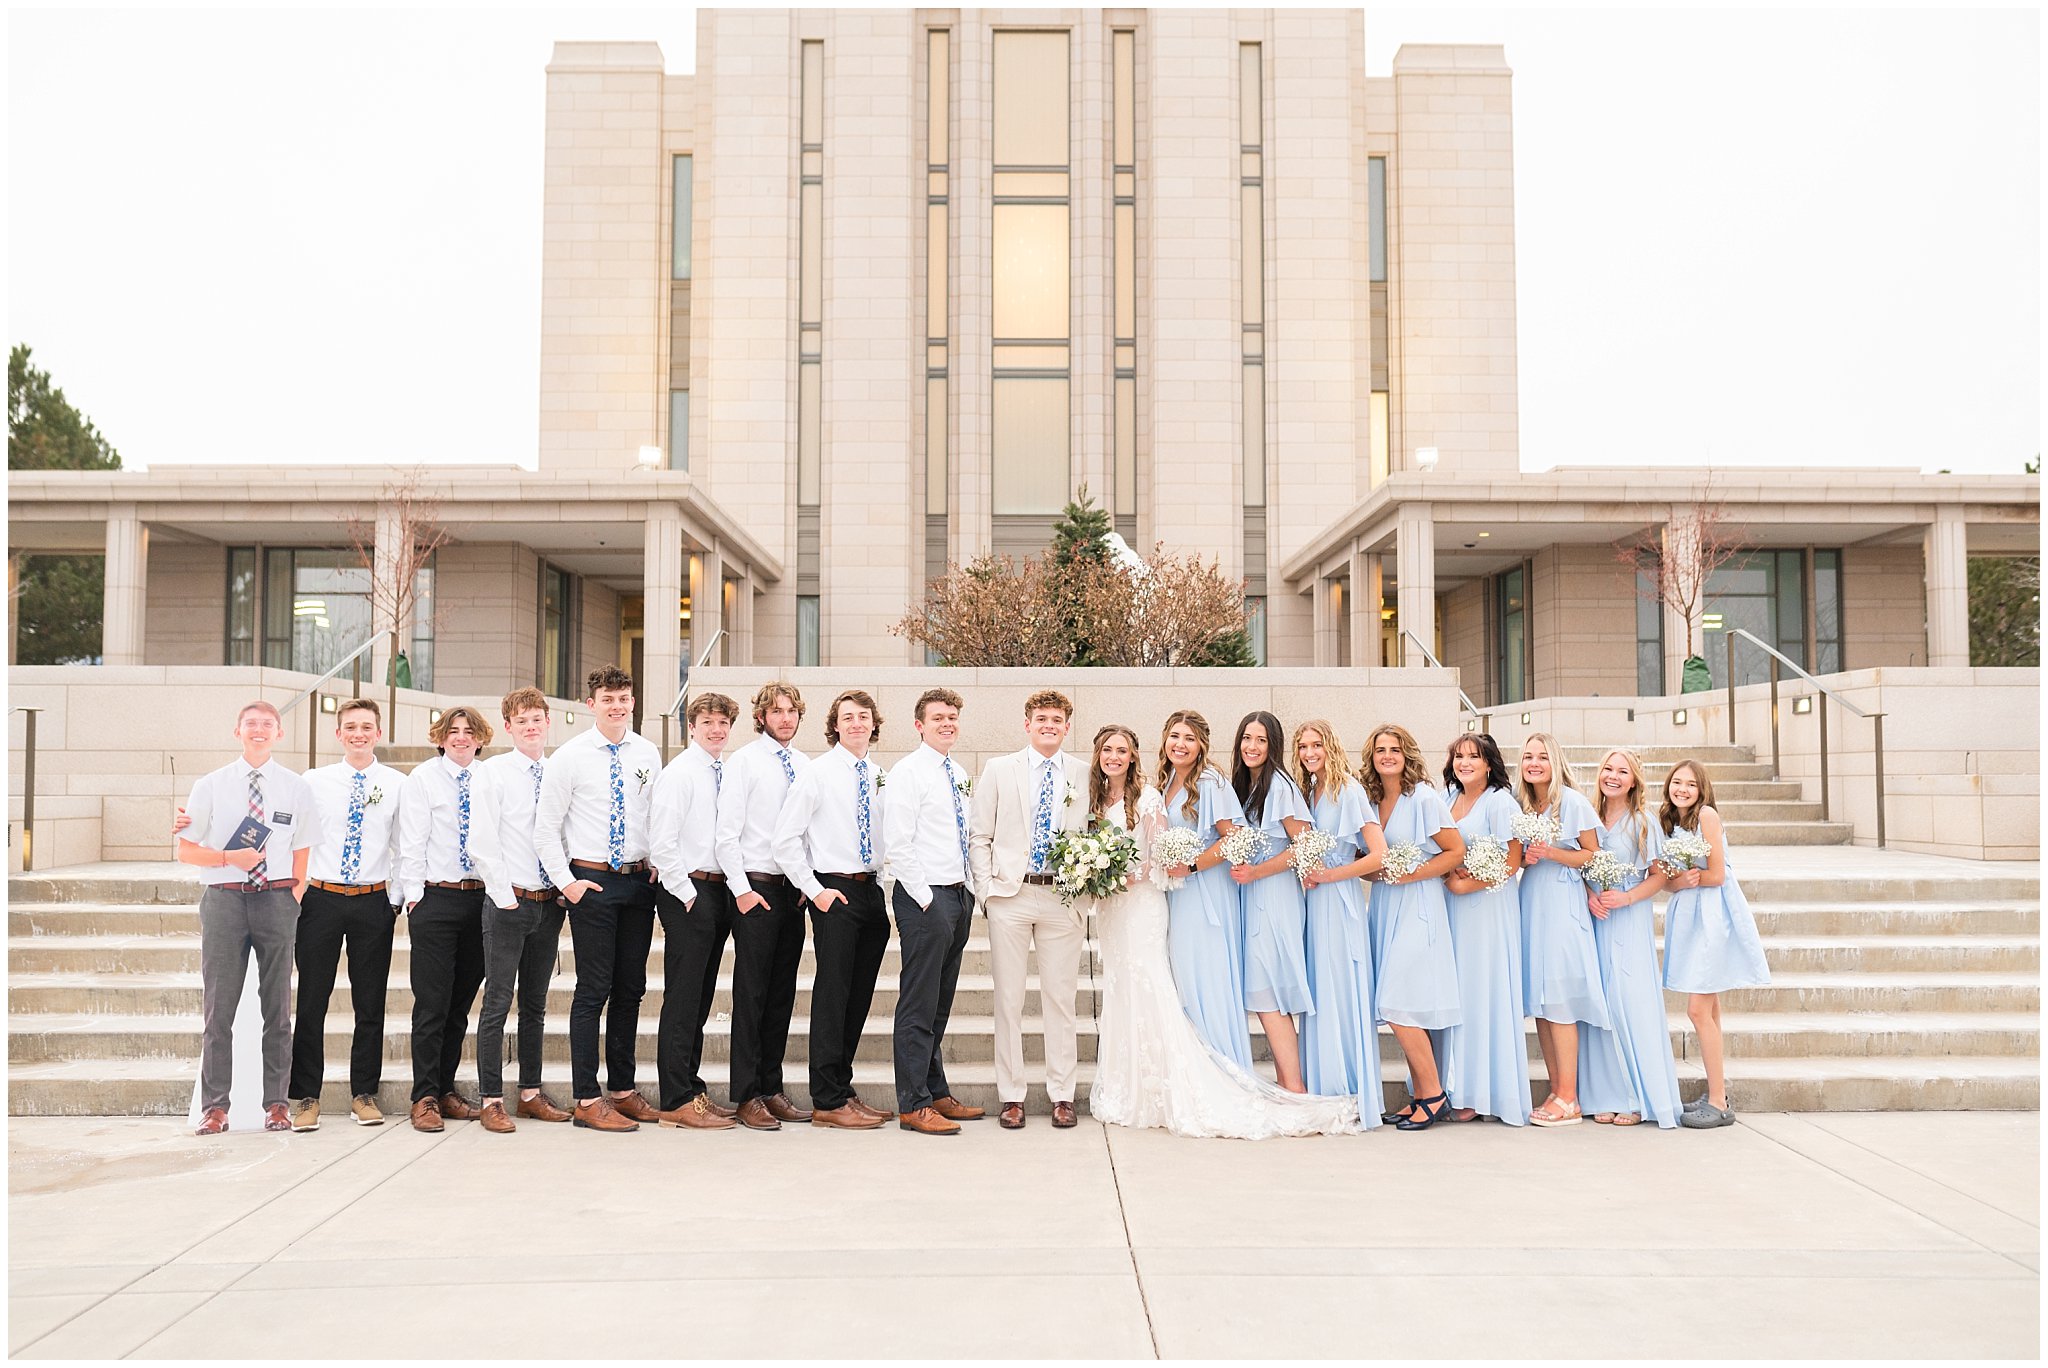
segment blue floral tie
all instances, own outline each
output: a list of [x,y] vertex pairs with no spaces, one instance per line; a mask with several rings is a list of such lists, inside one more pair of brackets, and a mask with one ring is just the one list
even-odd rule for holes
[[458,842],[458,860],[463,873],[468,874],[474,871],[474,864],[470,856],[468,847],[471,819],[471,769],[465,766],[458,770],[457,778]]
[[609,781],[611,800],[608,831],[608,856],[611,867],[616,870],[624,864],[625,819],[623,775],[619,753],[622,743],[606,743],[610,755]]
[[366,801],[366,773],[358,769],[353,776],[347,818],[347,826],[341,861],[341,883],[352,885],[358,882],[362,849],[362,835]]
[[[544,771],[542,763],[536,759],[529,764],[533,783],[533,799],[536,811],[539,804]],[[544,889],[552,887],[544,867],[536,854],[536,867],[540,882],[536,887]]]
[[1050,856],[1053,828],[1052,815],[1054,771],[1056,766],[1052,760],[1041,761],[1041,778],[1038,790],[1033,839],[1030,856],[1033,872],[1045,872]]
[[711,765],[711,770],[714,781],[714,795],[718,793],[722,787],[722,760],[714,760]]
[[856,812],[860,855],[864,869],[873,866],[871,826],[871,804],[867,762],[862,758],[856,762],[855,771],[857,779]]
[[943,766],[950,791],[964,873],[971,873],[968,832],[961,800],[960,785],[961,780],[954,774],[952,764],[949,759]]
[[787,782],[794,783],[794,773],[793,764],[787,750],[783,748],[777,748],[776,753]]

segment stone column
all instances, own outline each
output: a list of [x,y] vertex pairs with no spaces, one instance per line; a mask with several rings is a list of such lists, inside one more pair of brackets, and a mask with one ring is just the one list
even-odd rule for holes
[[1362,551],[1354,551],[1350,559],[1351,660],[1347,663],[1356,667],[1376,667],[1380,665],[1380,611],[1383,589],[1378,556]]
[[[1431,503],[1404,504],[1399,511],[1396,533],[1397,576],[1397,626],[1403,633],[1399,660],[1407,667],[1424,667],[1428,662],[1414,644],[1418,640],[1434,649],[1434,533]],[[1407,639],[1411,632],[1415,641]]]
[[103,630],[102,657],[106,665],[139,665],[144,663],[144,623],[146,611],[147,532],[133,503],[111,504],[106,525],[106,551],[104,562]]
[[1339,632],[1335,599],[1338,581],[1319,576],[1313,581],[1312,596],[1312,622],[1313,664],[1318,667],[1328,667],[1344,664],[1336,658]]
[[672,703],[680,687],[682,654],[680,608],[685,574],[682,525],[679,507],[675,503],[661,502],[648,504],[643,543],[643,679],[637,681],[643,717],[656,718]]
[[722,654],[719,633],[724,628],[723,601],[724,560],[720,546],[714,541],[712,548],[695,557],[694,565],[701,578],[701,593],[694,577],[692,589],[693,621],[690,665],[694,668],[701,659],[713,664],[719,663]]
[[[7,561],[7,581],[8,603],[15,606],[19,604],[22,557],[20,553],[10,554]],[[9,613],[10,626],[8,642],[9,646],[8,665],[12,667],[18,663],[19,625],[19,612]]]
[[735,601],[734,621],[728,627],[733,639],[732,662],[737,665],[749,665],[753,663],[753,630],[755,586],[750,568],[739,577]]
[[1938,508],[1934,521],[1925,528],[1923,545],[1926,576],[1926,610],[1928,662],[1933,667],[1966,667],[1970,664],[1969,637],[1966,527],[1960,506],[1948,505]]

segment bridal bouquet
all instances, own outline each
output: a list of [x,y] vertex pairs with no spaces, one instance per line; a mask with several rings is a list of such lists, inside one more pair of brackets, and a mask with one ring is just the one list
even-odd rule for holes
[[1635,871],[1618,859],[1611,851],[1599,850],[1579,870],[1581,879],[1592,888],[1602,891],[1617,891],[1633,876]]
[[1711,853],[1710,844],[1701,833],[1681,829],[1665,840],[1658,862],[1672,876],[1693,868],[1703,868],[1708,864]]
[[1498,890],[1507,883],[1512,873],[1507,857],[1506,845],[1493,837],[1479,837],[1467,845],[1464,865],[1469,874],[1492,890]]
[[1261,829],[1247,825],[1237,825],[1220,843],[1219,852],[1232,867],[1256,862],[1264,857],[1270,844],[1269,838]]
[[1292,842],[1289,860],[1290,865],[1305,889],[1311,871],[1325,867],[1325,856],[1336,846],[1335,837],[1319,828],[1309,827],[1302,831]]
[[1427,858],[1418,844],[1404,842],[1390,845],[1383,858],[1382,872],[1395,882],[1406,879],[1422,866]]
[[[1189,866],[1206,846],[1201,833],[1189,828],[1169,827],[1158,835],[1153,844],[1154,859],[1161,872],[1176,866]],[[1164,886],[1170,891],[1180,888],[1186,880],[1182,878],[1167,878]]]
[[1138,842],[1128,833],[1105,821],[1085,832],[1063,831],[1055,836],[1051,853],[1055,888],[1063,904],[1071,906],[1082,898],[1098,899],[1125,891],[1127,875],[1137,863]]
[[1520,812],[1512,819],[1512,835],[1526,847],[1533,844],[1554,845],[1561,834],[1560,824],[1557,816],[1547,809],[1539,812]]

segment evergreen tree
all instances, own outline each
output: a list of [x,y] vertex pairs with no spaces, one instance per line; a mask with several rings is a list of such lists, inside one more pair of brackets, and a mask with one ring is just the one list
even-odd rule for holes
[[1109,511],[1095,504],[1085,483],[1077,490],[1075,498],[1069,500],[1055,524],[1048,556],[1053,566],[1064,569],[1078,560],[1088,560],[1100,564],[1109,562],[1110,551],[1104,540],[1114,529]]
[[[25,666],[97,662],[102,650],[104,555],[23,555],[14,611],[17,661]],[[31,348],[17,343],[9,353],[9,470],[119,470],[119,454],[86,416],[69,403],[47,373],[31,365]]]
[[67,401],[61,389],[54,386],[48,373],[31,365],[31,348],[17,343],[9,353],[9,470],[114,470],[122,466],[117,452],[89,419]]

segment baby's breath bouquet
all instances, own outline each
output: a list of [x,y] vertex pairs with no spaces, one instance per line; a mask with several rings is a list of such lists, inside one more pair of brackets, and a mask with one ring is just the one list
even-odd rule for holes
[[1383,858],[1382,872],[1395,881],[1406,879],[1425,863],[1426,857],[1420,846],[1414,843],[1403,842],[1389,846]]
[[1703,868],[1708,864],[1711,853],[1710,844],[1701,833],[1680,829],[1665,840],[1658,861],[1670,875],[1675,875],[1694,868]]
[[1329,833],[1313,826],[1303,830],[1292,842],[1289,860],[1290,865],[1305,889],[1310,872],[1325,867],[1325,857],[1336,845],[1335,838]]
[[1062,831],[1055,836],[1051,853],[1055,888],[1064,904],[1070,906],[1083,898],[1098,899],[1125,891],[1127,875],[1137,860],[1138,848],[1134,837],[1109,822],[1103,822],[1088,831]]
[[1558,817],[1547,809],[1542,811],[1518,813],[1512,820],[1512,836],[1526,847],[1533,844],[1555,844],[1561,833]]
[[[1159,834],[1153,844],[1154,861],[1162,872],[1176,866],[1191,866],[1193,861],[1207,845],[1201,833],[1189,828],[1170,826]],[[1166,878],[1165,887],[1170,891],[1180,888],[1185,881],[1183,877]]]
[[1507,883],[1512,873],[1507,857],[1506,844],[1492,837],[1480,837],[1467,844],[1464,865],[1469,874],[1492,890],[1497,890]]
[[1256,862],[1264,857],[1271,842],[1263,830],[1247,825],[1238,825],[1220,842],[1219,852],[1232,867]]
[[1636,872],[1626,865],[1608,850],[1598,850],[1579,870],[1581,879],[1589,886],[1600,891],[1615,891],[1620,889]]

